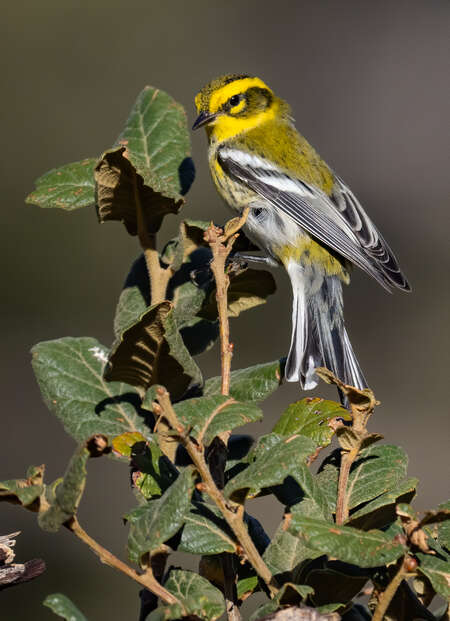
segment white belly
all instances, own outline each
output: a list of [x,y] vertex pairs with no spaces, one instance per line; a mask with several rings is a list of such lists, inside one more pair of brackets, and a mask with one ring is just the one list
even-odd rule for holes
[[258,201],[251,204],[251,209],[243,230],[250,240],[278,262],[279,248],[287,245],[298,246],[299,238],[304,236],[309,238],[308,234],[288,216],[282,213],[271,205],[262,201]]

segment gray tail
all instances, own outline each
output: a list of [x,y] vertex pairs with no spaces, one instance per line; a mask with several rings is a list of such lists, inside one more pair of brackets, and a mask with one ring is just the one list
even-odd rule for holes
[[308,390],[314,388],[319,381],[313,369],[324,365],[344,382],[360,389],[366,388],[367,384],[351,345],[344,324],[342,286],[340,279],[336,276],[324,276],[317,274],[305,273],[305,268],[296,263],[290,263],[288,268],[293,290],[292,333],[291,345],[286,364],[285,375],[287,381],[299,381],[302,388]]

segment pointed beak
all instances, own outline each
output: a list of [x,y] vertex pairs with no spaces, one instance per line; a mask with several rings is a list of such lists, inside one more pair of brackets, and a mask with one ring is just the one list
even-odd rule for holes
[[212,114],[205,112],[201,112],[197,118],[195,122],[192,127],[192,130],[195,130],[212,122],[216,119],[217,115],[216,114]]

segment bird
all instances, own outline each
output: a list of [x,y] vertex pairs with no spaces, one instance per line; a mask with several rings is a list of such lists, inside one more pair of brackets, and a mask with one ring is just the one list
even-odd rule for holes
[[349,284],[351,269],[355,265],[371,276],[389,292],[394,288],[410,292],[410,286],[392,250],[368,216],[352,191],[296,129],[289,104],[281,98],[260,78],[245,74],[227,74],[213,80],[201,89],[194,99],[198,115],[192,129],[205,128],[208,140],[208,158],[211,175],[218,192],[233,211],[241,215],[246,207],[249,214],[242,230],[263,254],[259,255],[240,254],[242,259],[286,268],[292,287],[292,336],[285,366],[285,380],[300,383],[302,390],[310,390],[317,385],[319,379],[314,369],[324,366],[343,382],[363,391],[368,385],[352,347],[344,322],[342,284]]

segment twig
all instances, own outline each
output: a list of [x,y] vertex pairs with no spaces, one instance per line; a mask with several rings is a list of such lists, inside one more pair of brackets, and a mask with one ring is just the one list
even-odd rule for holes
[[357,457],[359,452],[359,446],[348,452],[343,452],[341,458],[341,462],[339,474],[338,491],[336,509],[336,525],[342,525],[349,518],[349,496],[347,493],[347,487],[350,470],[353,463]]
[[409,573],[407,568],[410,557],[406,556],[402,560],[400,567],[387,587],[379,597],[378,603],[373,615],[372,621],[383,621],[384,617],[389,605],[402,581],[407,575]]
[[182,603],[172,594],[168,591],[156,580],[150,567],[142,574],[138,573],[89,536],[80,525],[75,515],[63,525],[81,540],[88,545],[91,550],[99,557],[101,561],[111,567],[120,571],[152,592],[164,602],[167,604],[178,604],[182,607]]
[[221,391],[223,395],[229,395],[231,362],[233,350],[233,346],[230,339],[227,292],[229,285],[229,278],[225,270],[226,261],[231,251],[239,229],[245,224],[250,209],[246,207],[239,218],[235,218],[228,222],[224,230],[221,229],[211,224],[205,233],[204,238],[210,245],[213,256],[211,267],[216,283],[216,296],[218,309],[221,349],[221,358],[222,374]]
[[137,174],[134,172],[133,179],[134,195],[136,207],[138,236],[143,250],[150,283],[151,305],[156,304],[165,300],[167,287],[169,281],[173,273],[171,267],[163,268],[160,263],[160,260],[156,242],[156,234],[148,231],[146,224],[143,207],[140,198],[137,182]]
[[174,430],[179,434],[179,438],[192,460],[203,482],[204,490],[219,509],[236,537],[243,550],[246,557],[273,595],[277,594],[278,588],[269,569],[256,548],[250,536],[241,515],[229,507],[223,495],[217,486],[213,478],[205,459],[203,446],[196,444],[189,436],[186,429],[180,422],[172,405],[169,394],[166,389],[160,387],[157,391],[157,400],[164,416]]
[[[158,597],[151,591],[144,587],[139,593],[141,604],[139,619],[139,621],[145,621],[150,613],[158,607]],[[153,575],[159,584],[163,581],[168,554],[165,551],[158,554],[152,555],[150,559],[151,568],[153,572]]]
[[[229,255],[240,228],[245,224],[249,211],[248,207],[243,210],[241,218],[235,218],[227,223],[224,231],[211,224],[205,234],[204,239],[209,243],[213,256],[211,267],[216,283],[216,296],[218,311],[221,348],[221,393],[228,396],[230,387],[231,362],[233,351],[233,345],[230,341],[227,292],[229,285],[229,278],[226,272],[226,261]],[[226,602],[227,617],[229,621],[240,621],[241,617],[238,604],[235,576],[232,558],[227,554],[222,554],[221,558],[224,577],[224,594]],[[231,432],[227,431],[219,435],[212,444],[208,460],[209,466],[215,483],[220,490],[224,484],[224,470],[226,462],[227,445]],[[197,438],[200,445],[202,441],[202,434]]]
[[349,518],[349,502],[351,491],[348,490],[348,481],[351,467],[358,456],[361,449],[380,438],[379,434],[368,434],[366,427],[369,419],[378,403],[372,391],[368,389],[360,390],[345,384],[337,378],[327,369],[321,368],[316,370],[320,377],[329,383],[335,383],[349,400],[352,419],[352,427],[341,426],[336,431],[342,448],[341,455],[341,463],[339,473],[338,490],[336,508],[336,524],[341,525]]

